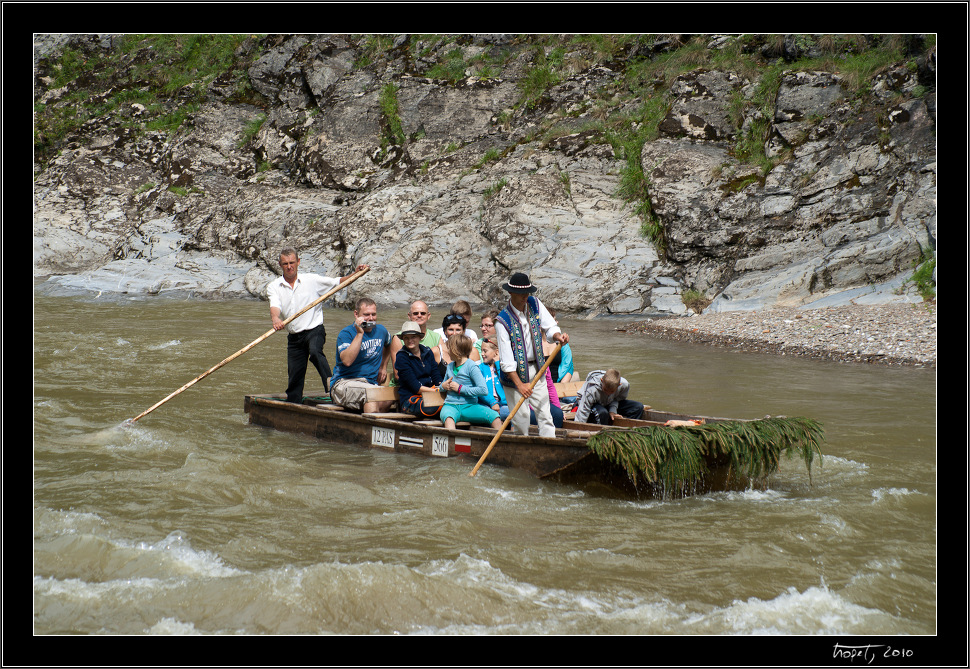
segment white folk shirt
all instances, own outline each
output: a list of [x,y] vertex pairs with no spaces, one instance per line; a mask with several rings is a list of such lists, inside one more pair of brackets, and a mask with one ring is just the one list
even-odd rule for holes
[[[495,329],[500,358],[499,362],[502,371],[515,374],[516,369],[516,362],[512,349],[510,337],[504,326],[497,324]],[[525,314],[517,310],[510,302],[508,306],[512,314],[517,317],[521,326],[525,343],[527,360],[533,363],[536,359],[531,334],[529,322]],[[560,328],[541,302],[537,299],[539,307],[539,322],[547,341],[552,341],[555,334],[561,332]]]
[[[284,320],[297,313],[318,298],[338,285],[340,280],[311,273],[300,273],[293,287],[281,276],[267,284],[267,293],[271,307],[280,309],[280,318]],[[294,333],[312,329],[323,323],[322,303],[285,325],[287,332]]]

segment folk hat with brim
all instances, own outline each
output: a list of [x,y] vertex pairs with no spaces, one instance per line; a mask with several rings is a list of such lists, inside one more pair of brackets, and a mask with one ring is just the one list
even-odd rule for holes
[[411,321],[406,321],[402,326],[401,330],[395,336],[402,337],[406,334],[415,334],[419,335],[423,337],[424,336],[418,323]]
[[508,282],[502,285],[502,288],[509,293],[528,294],[536,292],[537,287],[532,284],[528,276],[523,273],[513,273]]

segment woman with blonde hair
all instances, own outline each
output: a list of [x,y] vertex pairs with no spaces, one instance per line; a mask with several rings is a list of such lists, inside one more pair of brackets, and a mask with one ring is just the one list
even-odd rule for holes
[[497,429],[501,427],[502,423],[497,412],[488,406],[479,403],[479,398],[487,394],[488,389],[478,363],[469,358],[473,349],[472,340],[463,334],[454,334],[446,343],[452,361],[447,364],[445,378],[440,387],[448,392],[445,401],[440,411],[440,418],[447,429],[456,429],[456,422],[465,421],[475,424],[489,425]]

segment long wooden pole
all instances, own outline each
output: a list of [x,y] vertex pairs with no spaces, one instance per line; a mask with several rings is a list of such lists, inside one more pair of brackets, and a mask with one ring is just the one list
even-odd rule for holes
[[[527,398],[523,395],[503,423],[501,427],[468,476],[474,477],[481,466],[511,421],[513,417]],[[547,356],[546,360],[529,385],[530,392],[540,379],[545,381],[545,373],[551,362],[558,354],[562,346],[558,341],[556,347],[551,355]]]
[[[278,331],[274,327],[252,342],[223,360],[167,396],[134,418],[129,421],[135,422],[212,373],[248,351]],[[369,267],[357,271],[346,278],[342,283],[314,301],[306,307],[283,321],[284,326],[349,285],[369,271]]]

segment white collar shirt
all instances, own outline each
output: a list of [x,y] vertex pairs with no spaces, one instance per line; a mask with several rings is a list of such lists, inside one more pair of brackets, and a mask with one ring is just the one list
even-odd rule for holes
[[[280,317],[284,320],[297,313],[318,298],[338,286],[340,280],[311,273],[300,273],[292,287],[282,276],[267,284],[267,295],[271,306],[280,309]],[[286,325],[286,331],[292,333],[300,332],[314,328],[323,323],[322,304],[319,304]]]
[[[499,350],[501,370],[505,372],[516,372],[516,363],[511,344],[510,335],[503,326],[497,326],[495,330]],[[527,360],[533,363],[536,359],[528,318],[525,313],[519,311],[512,305],[510,300],[508,306],[511,313],[518,318],[524,337]],[[535,299],[539,306],[539,320],[540,326],[547,341],[552,341],[555,334],[561,331],[555,320],[540,301]]]

